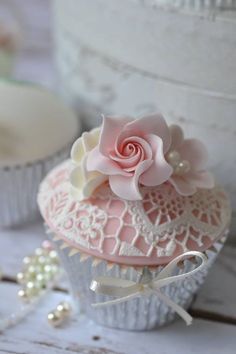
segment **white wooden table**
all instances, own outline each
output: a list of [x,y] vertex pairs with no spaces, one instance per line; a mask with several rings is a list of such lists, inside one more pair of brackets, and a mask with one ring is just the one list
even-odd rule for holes
[[[69,294],[65,292],[66,286],[65,281],[58,289],[51,292],[37,307],[33,313],[17,326],[6,331],[0,335],[0,353],[35,354],[72,354],[76,353],[97,354],[119,353],[128,354],[170,354],[174,353],[199,354],[203,353],[214,354],[220,353],[229,354],[234,354],[236,349],[236,249],[226,245],[209,275],[206,282],[191,308],[191,312],[194,317],[194,322],[192,326],[186,327],[185,323],[181,320],[159,330],[138,333],[132,332],[126,332],[100,327],[82,315],[75,316],[61,328],[51,328],[47,322],[47,313],[54,308],[61,301],[66,299],[70,300]],[[0,230],[0,263],[4,274],[4,278],[0,285],[0,317],[19,307],[19,301],[17,297],[18,286],[15,281],[16,273],[21,269],[22,259],[25,255],[31,254],[45,237],[43,223],[39,220],[36,224],[24,226],[17,230]]]

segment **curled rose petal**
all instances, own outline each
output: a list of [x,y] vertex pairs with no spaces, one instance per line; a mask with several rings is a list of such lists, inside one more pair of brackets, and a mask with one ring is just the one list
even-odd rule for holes
[[103,121],[99,143],[99,150],[103,155],[107,156],[111,151],[111,149],[117,137],[120,133],[125,125],[133,119],[127,116],[121,117],[107,117],[103,116]]
[[167,162],[164,156],[163,149],[163,143],[161,139],[157,136],[152,134],[150,134],[146,136],[146,140],[148,141],[154,152],[153,160],[152,164],[148,170],[144,172],[140,178],[140,182],[147,186],[152,186],[159,185],[165,182],[171,175],[173,171],[173,169]]
[[109,179],[110,186],[113,192],[121,198],[131,200],[140,200],[142,199],[142,195],[140,193],[138,184],[139,176],[151,165],[152,161],[142,161],[144,162],[140,163],[133,176],[129,177],[121,176],[110,176]]
[[115,161],[105,156],[99,151],[99,147],[97,146],[89,153],[87,161],[87,167],[88,171],[98,171],[103,174],[108,175],[124,175],[129,176],[129,174],[123,170],[122,169]]
[[158,136],[162,139],[163,143],[164,154],[167,150],[168,150],[171,142],[171,138],[169,129],[164,118],[163,118],[161,114],[154,114],[152,115],[143,117],[139,119],[134,120],[126,125],[123,129],[119,137],[119,139],[117,143],[119,144],[127,137],[134,135],[142,137],[145,135],[149,134],[153,134]]

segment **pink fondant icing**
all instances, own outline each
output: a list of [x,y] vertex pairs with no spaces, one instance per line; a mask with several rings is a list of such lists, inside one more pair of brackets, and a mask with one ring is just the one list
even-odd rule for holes
[[71,246],[93,256],[117,263],[137,266],[166,264],[178,255],[188,250],[204,251],[213,245],[227,230],[230,220],[230,208],[229,201],[222,189],[217,187],[210,190],[199,190],[195,195],[186,197],[179,195],[169,182],[157,187],[141,187],[142,201],[129,201],[121,199],[113,193],[107,182],[98,188],[93,197],[81,202],[75,201],[70,193],[69,175],[71,168],[71,162],[66,162],[52,171],[42,183],[39,194],[39,207],[46,222],[54,233],[58,235]]

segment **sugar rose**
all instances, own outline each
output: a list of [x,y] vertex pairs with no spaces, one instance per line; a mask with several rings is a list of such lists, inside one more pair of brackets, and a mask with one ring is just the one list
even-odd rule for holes
[[163,117],[159,113],[134,120],[129,117],[104,117],[98,145],[88,152],[86,168],[90,172],[98,172],[108,177],[110,186],[114,193],[121,198],[131,200],[138,200],[142,199],[139,189],[140,184],[147,186],[156,186],[161,184],[169,179],[173,171],[172,166],[166,161],[165,156],[170,147],[171,141],[171,136],[170,131]]

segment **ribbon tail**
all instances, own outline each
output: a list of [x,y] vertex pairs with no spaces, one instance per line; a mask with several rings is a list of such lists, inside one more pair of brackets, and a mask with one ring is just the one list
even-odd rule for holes
[[95,308],[108,306],[110,305],[119,304],[127,301],[134,298],[138,297],[140,294],[140,292],[135,292],[137,293],[132,294],[122,297],[112,300],[102,302],[98,303],[93,303],[91,306]]
[[188,326],[192,324],[193,319],[191,315],[180,306],[174,302],[168,297],[160,291],[159,290],[155,290],[155,292],[158,296],[160,298],[170,307],[185,321]]

